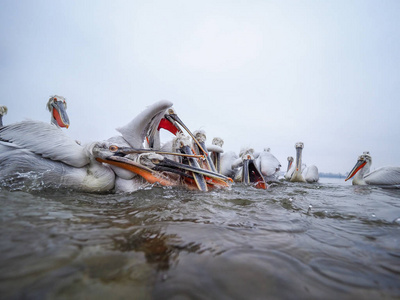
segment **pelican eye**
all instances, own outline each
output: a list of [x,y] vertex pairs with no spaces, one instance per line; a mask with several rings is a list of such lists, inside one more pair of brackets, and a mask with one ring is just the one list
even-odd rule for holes
[[109,146],[109,150],[112,152],[114,152],[118,151],[118,146],[114,145],[110,145],[112,146]]
[[160,161],[157,159],[153,159],[150,161],[154,164],[158,164]]

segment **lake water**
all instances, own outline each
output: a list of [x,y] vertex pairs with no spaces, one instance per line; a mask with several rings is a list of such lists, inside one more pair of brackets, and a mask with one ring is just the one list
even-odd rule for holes
[[342,179],[322,178],[319,184],[283,183],[270,186],[267,191],[235,184],[230,190],[217,190],[206,193],[175,188],[155,187],[129,194],[88,194],[69,191],[12,191],[0,188],[0,299],[400,299],[400,190],[366,186],[353,186]]

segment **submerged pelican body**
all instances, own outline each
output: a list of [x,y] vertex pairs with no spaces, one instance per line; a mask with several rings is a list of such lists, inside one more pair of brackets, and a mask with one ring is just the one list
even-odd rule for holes
[[357,161],[355,165],[345,180],[346,181],[353,178],[352,183],[354,185],[400,185],[400,167],[382,167],[374,171],[370,172],[370,168],[372,163],[372,159],[369,152],[365,152],[359,156]]

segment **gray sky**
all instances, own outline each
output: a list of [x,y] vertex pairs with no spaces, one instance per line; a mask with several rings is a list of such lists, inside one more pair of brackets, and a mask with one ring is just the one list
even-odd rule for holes
[[29,118],[50,122],[50,116],[45,106],[50,95],[66,96],[71,125],[66,134],[83,142],[102,140],[117,134],[115,128],[124,125],[147,106],[161,99],[171,100],[180,118],[193,130],[202,129],[206,131],[209,144],[215,135],[225,139],[224,149],[239,152],[241,147],[253,147],[257,152],[268,146],[286,169],[287,156],[295,154],[294,143],[304,141],[303,161],[308,165],[315,164],[321,172],[347,172],[352,168],[359,154],[368,149],[373,157],[372,169],[387,165],[399,165],[400,127],[400,1],[335,0],[283,1],[253,0],[233,1],[213,0],[191,1],[160,0],[150,1],[25,1],[3,0],[0,5],[0,105],[7,105],[10,111],[3,119],[5,125]]

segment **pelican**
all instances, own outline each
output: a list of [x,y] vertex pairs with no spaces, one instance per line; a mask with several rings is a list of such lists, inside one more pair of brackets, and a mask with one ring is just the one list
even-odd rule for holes
[[29,120],[12,124],[0,128],[0,183],[13,187],[20,187],[30,183],[34,186],[48,188],[66,188],[88,192],[99,192],[110,191],[114,186],[115,175],[111,168],[96,161],[96,157],[102,155],[104,151],[108,154],[108,149],[99,147],[96,142],[83,147],[79,145],[56,127],[47,123]]
[[7,114],[8,109],[7,108],[6,106],[0,106],[0,128],[3,127],[3,123],[2,119],[3,115]]
[[293,162],[294,160],[292,156],[290,156],[286,159],[288,160],[288,165],[287,170],[284,176],[284,177],[286,180],[290,180],[291,177],[295,169],[295,165],[293,165]]
[[292,182],[306,182],[302,174],[302,151],[304,147],[304,144],[301,142],[299,142],[295,144],[296,154],[296,161],[294,169],[292,174],[289,180]]
[[51,124],[53,124],[59,128],[68,128],[70,124],[68,116],[66,112],[67,105],[66,102],[65,97],[55,95],[50,97],[46,106],[49,111],[50,111],[51,115]]
[[304,143],[300,142],[295,144],[296,154],[296,162],[293,166],[293,157],[289,156],[288,158],[288,166],[287,171],[284,178],[292,182],[305,182],[309,183],[318,182],[319,178],[318,168],[314,165],[308,167],[304,164],[302,164],[302,151],[304,147]]
[[277,173],[279,172],[281,165],[280,163],[275,156],[270,153],[270,148],[265,148],[263,152],[260,153],[256,159],[255,163],[257,167],[260,171],[263,176],[265,181],[267,182],[272,181],[277,181]]
[[254,149],[250,148],[242,148],[239,154],[239,159],[235,160],[232,164],[232,168],[238,168],[238,171],[235,176],[235,181],[241,182],[245,184],[251,184],[258,188],[262,189],[266,189],[267,187],[263,176],[257,167],[255,163],[254,154]]
[[367,151],[360,155],[355,165],[345,180],[346,181],[354,177],[352,181],[352,185],[400,185],[400,167],[382,167],[371,172],[370,171],[370,167],[372,163],[372,159],[368,151]]
[[210,153],[211,158],[216,171],[216,172],[221,173],[221,153],[225,152],[224,151],[222,148],[222,147],[224,143],[223,139],[218,137],[214,137],[212,141],[212,145],[207,146],[207,151],[211,152]]
[[224,141],[221,137],[215,137],[212,141],[212,145],[207,146],[207,150],[211,153],[210,155],[212,159],[217,172],[221,174],[230,178],[235,178],[235,174],[239,171],[239,166],[242,161],[234,151],[229,151],[225,152],[222,148]]

